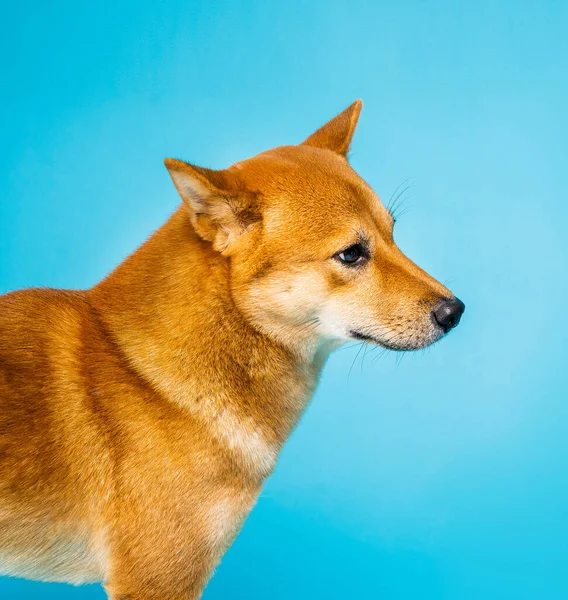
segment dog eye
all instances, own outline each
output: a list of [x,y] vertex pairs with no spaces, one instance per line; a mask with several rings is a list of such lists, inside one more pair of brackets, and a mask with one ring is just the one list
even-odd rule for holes
[[354,265],[360,262],[367,257],[365,250],[361,244],[355,244],[336,254],[337,259],[343,263],[349,265]]

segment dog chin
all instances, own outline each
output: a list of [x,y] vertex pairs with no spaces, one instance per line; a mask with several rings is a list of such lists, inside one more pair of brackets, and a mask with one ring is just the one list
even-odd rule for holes
[[396,351],[411,351],[423,349],[439,341],[445,335],[440,331],[432,331],[421,339],[405,339],[401,336],[399,339],[393,338],[386,340],[374,336],[357,330],[349,330],[349,338],[374,344],[386,349]]

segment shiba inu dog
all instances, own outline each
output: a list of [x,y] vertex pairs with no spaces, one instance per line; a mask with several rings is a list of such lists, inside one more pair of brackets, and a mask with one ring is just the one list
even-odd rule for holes
[[33,288],[0,296],[0,574],[73,583],[102,581],[111,600],[186,600],[199,598],[216,564],[233,540],[273,468],[281,448],[312,396],[325,360],[331,351],[348,340],[362,340],[395,350],[420,349],[434,342],[458,324],[465,306],[451,292],[408,259],[392,241],[393,218],[370,187],[351,168],[346,157],[362,106],[358,100],[298,145],[274,148],[219,172],[171,159],[164,161],[183,202],[167,223],[97,286],[83,292]]

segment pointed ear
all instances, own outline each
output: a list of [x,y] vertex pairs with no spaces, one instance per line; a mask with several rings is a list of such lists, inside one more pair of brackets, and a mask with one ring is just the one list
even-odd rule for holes
[[357,100],[347,108],[320,128],[304,141],[302,144],[319,148],[331,150],[341,155],[346,156],[348,152],[362,107],[362,100]]
[[245,191],[228,170],[217,171],[195,166],[180,160],[167,158],[165,163],[176,188],[189,211],[191,221],[197,233],[204,239],[212,242],[214,249],[225,254],[230,254],[230,248],[243,233],[254,223],[260,220],[255,194]]

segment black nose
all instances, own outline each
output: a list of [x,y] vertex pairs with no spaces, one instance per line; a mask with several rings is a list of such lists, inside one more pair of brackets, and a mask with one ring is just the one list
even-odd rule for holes
[[462,315],[465,309],[465,304],[460,300],[456,298],[450,300],[443,300],[433,312],[433,316],[436,323],[442,328],[445,333],[459,324]]

